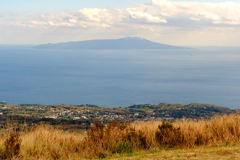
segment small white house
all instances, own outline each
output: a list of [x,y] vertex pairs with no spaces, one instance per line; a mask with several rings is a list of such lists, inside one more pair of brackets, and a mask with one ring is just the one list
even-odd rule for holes
[[80,120],[80,117],[74,117],[73,120]]
[[139,113],[134,113],[134,116],[139,116]]

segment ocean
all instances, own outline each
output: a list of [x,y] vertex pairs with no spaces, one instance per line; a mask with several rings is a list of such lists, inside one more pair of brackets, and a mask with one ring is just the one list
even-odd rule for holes
[[0,45],[0,101],[5,101],[10,104],[70,104],[74,105],[89,104],[94,104],[103,107],[125,107],[137,104],[179,103],[184,104],[196,103],[209,104],[232,108],[230,109],[240,108],[240,47],[194,47],[190,49],[146,50],[59,50],[35,49],[29,46]]

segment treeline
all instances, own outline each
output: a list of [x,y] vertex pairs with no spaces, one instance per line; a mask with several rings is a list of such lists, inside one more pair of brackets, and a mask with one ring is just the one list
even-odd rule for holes
[[95,120],[71,120],[61,119],[43,118],[38,118],[29,116],[13,115],[0,115],[0,128],[5,129],[9,128],[14,126],[16,130],[19,130],[21,126],[19,125],[31,126],[43,124],[48,124],[54,126],[59,129],[65,130],[74,130],[72,131],[81,130],[87,130],[94,121]]
[[191,118],[199,118],[204,117],[202,118],[211,117],[214,115],[219,114],[219,115],[236,113],[236,110],[232,110],[228,108],[209,104],[204,104],[194,103],[186,105],[178,104],[161,103],[159,104],[152,104],[134,105],[126,108],[130,111],[133,112],[139,112],[141,116],[142,115],[147,115],[146,113],[151,110],[151,112],[153,112],[155,117],[163,117],[167,115],[168,115],[175,118],[184,118],[182,117]]

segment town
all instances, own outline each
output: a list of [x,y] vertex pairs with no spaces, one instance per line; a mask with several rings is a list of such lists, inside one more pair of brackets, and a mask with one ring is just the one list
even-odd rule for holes
[[201,104],[195,103],[187,105],[177,104],[170,104],[166,103],[154,104],[134,105],[129,107],[124,108],[118,107],[110,108],[104,107],[100,107],[96,105],[88,105],[90,104],[82,105],[51,105],[29,104],[8,104],[5,102],[0,102],[0,119],[2,128],[6,127],[7,121],[13,121],[16,123],[27,125],[37,125],[41,123],[48,123],[52,125],[56,125],[60,126],[65,130],[74,128],[81,129],[88,129],[88,127],[92,126],[94,121],[100,122],[106,125],[109,122],[116,120],[122,122],[142,122],[161,121],[163,120],[168,121],[172,121],[177,120],[183,118],[188,118],[192,120],[205,119],[209,118],[217,114],[229,114],[239,112],[236,110],[232,110],[228,108],[216,106],[208,104]]

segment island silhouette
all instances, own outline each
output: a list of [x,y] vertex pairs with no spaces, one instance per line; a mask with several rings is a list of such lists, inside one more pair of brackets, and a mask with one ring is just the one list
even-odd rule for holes
[[186,47],[173,46],[171,45],[164,44],[153,42],[143,38],[135,37],[125,37],[127,38],[115,39],[105,39],[91,40],[71,42],[58,43],[54,44],[51,43],[34,46],[34,48],[39,49],[186,49]]

